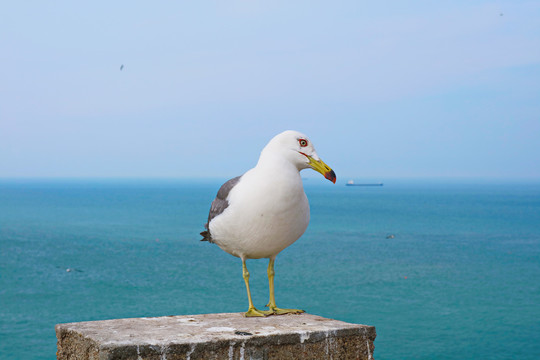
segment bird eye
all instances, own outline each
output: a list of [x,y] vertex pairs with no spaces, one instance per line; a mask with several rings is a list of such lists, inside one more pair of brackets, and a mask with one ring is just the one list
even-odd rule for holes
[[301,147],[306,147],[308,144],[307,140],[303,139],[300,139],[298,140]]

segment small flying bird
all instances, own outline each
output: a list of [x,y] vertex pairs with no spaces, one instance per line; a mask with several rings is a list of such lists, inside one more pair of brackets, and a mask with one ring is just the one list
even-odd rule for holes
[[122,65],[121,63],[120,70],[121,71],[122,71],[124,67],[123,63]]
[[[262,151],[256,166],[242,175],[228,181],[222,185],[211,205],[205,232],[201,232],[202,240],[217,244],[222,250],[241,259],[249,306],[246,317],[261,317],[275,314],[302,313],[300,309],[281,309],[276,306],[274,290],[274,265],[276,257],[280,252],[300,238],[307,228],[310,217],[309,203],[303,187],[300,171],[310,167],[335,184],[336,178],[334,171],[319,158],[311,141],[304,134],[289,130],[274,136]],[[249,286],[249,274],[246,264],[246,259],[268,258],[269,301],[267,306],[270,310],[259,310],[254,307]]]

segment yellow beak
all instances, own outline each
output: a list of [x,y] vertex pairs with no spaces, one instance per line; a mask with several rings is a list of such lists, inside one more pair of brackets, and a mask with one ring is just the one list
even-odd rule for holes
[[336,176],[334,171],[326,164],[321,160],[316,160],[310,156],[305,154],[304,155],[308,158],[309,162],[309,166],[316,171],[320,173],[327,179],[331,181],[335,184],[336,180]]

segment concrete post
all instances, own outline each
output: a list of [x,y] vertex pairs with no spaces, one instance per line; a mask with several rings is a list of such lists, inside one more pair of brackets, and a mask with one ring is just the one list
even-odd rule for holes
[[212,314],[147,318],[121,319],[61,324],[55,325],[58,342],[57,359],[65,360],[72,359],[82,360],[143,359],[161,360],[198,359],[365,359],[373,359],[374,343],[376,335],[375,328],[371,326],[352,324],[308,314],[272,316],[264,318],[244,318],[241,313]]

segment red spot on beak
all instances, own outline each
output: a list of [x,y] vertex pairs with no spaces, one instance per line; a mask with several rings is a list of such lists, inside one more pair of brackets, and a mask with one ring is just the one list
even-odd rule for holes
[[331,181],[335,184],[336,180],[336,176],[334,171],[332,170],[330,171],[325,173],[324,176],[327,179]]

